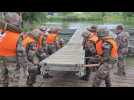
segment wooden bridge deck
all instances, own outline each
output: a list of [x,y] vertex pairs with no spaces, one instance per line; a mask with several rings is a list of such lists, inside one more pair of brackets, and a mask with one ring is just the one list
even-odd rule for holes
[[[63,66],[59,68],[63,68],[64,66],[64,69],[61,69],[66,71],[66,69],[67,68],[71,68],[72,65],[73,67],[77,64],[84,64],[84,51],[82,47],[82,43],[83,39],[81,35],[81,34],[83,30],[80,27],[74,34],[71,38],[69,42],[64,47],[57,51],[53,54],[41,62],[42,63],[46,63],[50,70],[52,68],[54,70],[61,70],[57,68],[56,69],[56,64],[58,68],[60,66]],[[68,71],[70,70],[74,71],[72,70],[76,70],[72,68],[73,69],[67,69]],[[65,65],[66,67],[65,69]]]

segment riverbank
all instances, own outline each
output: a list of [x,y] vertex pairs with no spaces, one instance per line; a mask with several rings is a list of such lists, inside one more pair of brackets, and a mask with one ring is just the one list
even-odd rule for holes
[[51,22],[54,23],[52,22],[60,23],[64,23],[63,25],[74,22],[75,23],[81,22],[84,23],[103,24],[123,24],[127,27],[134,27],[134,18],[130,17],[126,19],[123,18],[123,16],[111,16],[113,17],[109,16],[105,16],[104,18],[96,17],[79,16],[75,17],[77,16],[75,16],[47,16],[45,20],[41,20],[40,22],[40,20],[36,21],[33,21],[32,23],[25,21],[23,23],[23,30],[26,31],[31,31],[33,29],[42,25],[46,25],[47,22]]

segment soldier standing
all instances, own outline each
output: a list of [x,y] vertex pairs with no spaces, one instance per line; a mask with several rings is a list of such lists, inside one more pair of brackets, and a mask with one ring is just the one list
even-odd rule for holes
[[38,36],[37,46],[38,48],[37,53],[38,58],[39,56],[40,61],[44,59],[48,56],[46,48],[46,35],[47,27],[46,26],[42,26],[38,29],[40,29],[40,32]]
[[[24,76],[26,76],[27,64],[28,60],[27,59],[26,48],[23,47],[23,34],[22,32],[18,40],[16,50],[16,59],[17,63],[16,67],[16,71],[20,73],[20,69],[23,68]],[[17,74],[16,73],[16,75],[17,75]]]
[[60,41],[59,35],[59,31],[62,30],[56,27],[52,27],[49,31],[49,32],[46,38],[46,46],[48,54],[50,55],[59,49],[60,47],[59,41]]
[[122,25],[118,25],[116,29],[117,33],[116,31],[117,36],[116,40],[117,40],[118,47],[118,51],[119,57],[118,58],[118,62],[117,67],[118,65],[118,69],[117,73],[114,74],[121,76],[126,76],[125,68],[125,64],[126,60],[125,62],[126,59],[125,59],[128,53],[128,40],[129,42],[128,38],[129,40],[129,36],[128,32],[125,32],[123,26]]
[[[91,61],[91,58],[95,58],[96,54],[96,43],[98,40],[98,39],[97,35],[93,33],[93,28],[91,32],[87,31],[83,32],[83,34],[82,34],[84,38],[83,43],[83,47],[85,51],[85,64],[91,64],[96,63],[92,61],[97,61],[95,59]],[[91,71],[92,70],[87,67],[85,70],[86,74],[80,79],[87,80],[88,80],[91,72]],[[96,31],[95,29],[94,32]]]
[[[2,35],[6,34],[6,32],[11,34],[12,32],[12,34],[16,34],[16,32],[9,30],[7,32],[7,24],[8,24],[12,25],[15,29],[20,30],[19,28],[20,24],[20,18],[18,14],[13,12],[9,13],[11,12],[9,12],[5,14],[4,22],[7,23],[4,28],[4,31],[0,33],[2,33]],[[7,66],[7,61],[6,56],[1,56],[1,62],[3,66],[1,66],[1,72],[2,76],[1,77],[2,85],[8,87],[9,83],[9,72],[10,70],[8,64]],[[8,51],[9,54],[8,57],[16,56],[16,51],[15,47],[13,48],[9,48],[13,51],[12,52],[9,50],[11,53],[11,55]],[[14,43],[14,47],[16,43],[16,40],[12,43]],[[18,35],[17,34],[16,37],[13,38],[16,39]],[[19,34],[18,31],[17,33]],[[2,52],[1,53],[2,55]]]
[[101,64],[97,71],[96,72],[95,76],[93,80],[93,87],[99,87],[103,79],[105,81],[106,87],[111,87],[110,71],[112,68],[112,64],[116,63],[116,61],[118,57],[117,48],[117,44],[115,40],[110,36],[109,35],[109,31],[104,29],[100,29],[98,33],[99,39],[99,40],[96,45],[96,50],[97,54],[101,57]]

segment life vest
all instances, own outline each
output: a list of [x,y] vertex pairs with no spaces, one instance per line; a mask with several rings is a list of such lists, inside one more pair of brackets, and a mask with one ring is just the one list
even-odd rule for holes
[[88,44],[90,43],[94,43],[92,44],[96,45],[96,43],[98,40],[98,36],[96,35],[93,34],[95,33],[91,33],[87,38],[85,41],[84,43],[83,41],[84,48],[89,48]]
[[42,43],[44,35],[42,34],[40,34],[40,35],[37,42],[37,48],[42,48]]
[[103,53],[103,48],[102,50],[103,42],[102,40],[98,40],[96,43],[96,52],[100,57]]
[[[7,57],[10,56],[8,57],[15,56],[16,56],[16,47],[17,41],[19,37],[19,32],[6,31],[2,34],[1,34],[0,39],[0,56],[4,56]],[[0,32],[2,32],[2,30],[0,30]]]
[[112,45],[111,56],[113,58],[117,58],[118,56],[118,47],[116,42],[114,42],[116,41],[111,38],[107,39],[104,40]]
[[50,33],[52,34],[48,34],[46,40],[46,44],[52,44],[56,41],[57,35],[58,34]]
[[29,36],[27,36],[23,39],[22,44],[25,49],[27,45],[28,44],[32,42],[35,42],[34,38]]
[[[112,46],[111,54],[111,58],[117,58],[118,56],[118,51],[117,53],[118,49],[118,48],[117,44],[114,39],[106,37],[105,39],[104,37],[104,41],[110,43]],[[102,49],[103,43],[102,39],[101,41],[100,39],[96,44],[96,51],[98,55],[102,56],[103,52],[103,47]]]

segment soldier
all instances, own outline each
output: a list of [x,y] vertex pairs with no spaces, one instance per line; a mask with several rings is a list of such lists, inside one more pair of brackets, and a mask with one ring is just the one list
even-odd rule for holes
[[[87,32],[86,31],[85,34],[84,39],[83,42],[83,47],[85,51],[85,64],[87,64],[92,63],[88,61],[92,61],[87,57],[93,57],[94,55],[94,58],[96,53],[95,46],[97,39],[98,41],[97,32],[97,26],[93,25],[92,26],[87,28]],[[91,72],[89,68],[86,68],[86,74],[81,78],[84,80],[88,80],[89,77]],[[88,33],[88,35],[86,35],[86,33]]]
[[59,32],[61,29],[56,27],[52,27],[49,31],[49,33],[46,38],[46,46],[48,54],[50,55],[56,51],[60,48],[59,41],[60,40],[59,36]]
[[23,34],[22,32],[18,40],[16,50],[16,59],[17,63],[16,67],[16,71],[20,73],[20,68],[23,68],[24,74],[24,76],[26,76],[27,62],[28,61],[27,58],[26,50],[23,45]]
[[38,58],[39,56],[40,61],[44,59],[48,56],[46,48],[46,38],[47,34],[46,36],[47,27],[46,26],[42,26],[39,28],[41,32],[39,34],[37,44],[38,49],[37,54]]
[[[10,51],[10,50],[6,53],[10,53],[8,54],[3,55],[5,56],[1,56],[1,62],[3,66],[1,66],[1,72],[2,76],[1,77],[2,85],[8,87],[9,83],[9,72],[10,70],[8,65],[7,64],[7,60],[5,55],[8,55],[8,57],[16,56],[16,51],[14,45],[15,47],[16,41],[17,40],[13,41],[14,48],[9,48],[14,50]],[[5,14],[5,18],[4,19],[5,23],[9,24],[13,26],[18,30],[19,30],[20,22],[20,18],[18,14],[13,12],[9,13],[11,12],[9,12]],[[8,33],[13,34],[13,33],[16,34],[16,32],[10,31],[8,30],[7,32],[7,27],[5,27],[3,32],[2,33],[4,36],[4,33],[8,32],[6,33],[9,35]],[[13,38],[16,39],[18,35],[17,34],[16,37]],[[1,53],[2,55],[2,50]]]
[[128,43],[129,39],[128,41],[129,37],[129,34],[128,33],[124,31],[124,29],[122,25],[118,25],[116,29],[117,33],[116,31],[117,36],[117,40],[116,38],[118,45],[118,51],[119,57],[118,58],[118,62],[117,67],[118,65],[118,69],[117,73],[114,74],[121,76],[126,76],[125,67],[125,59],[128,53]]
[[[83,43],[83,47],[85,51],[85,64],[92,64],[97,62],[92,62],[97,60],[95,60],[95,59],[91,61],[91,58],[95,58],[96,56],[96,43],[98,40],[98,39],[97,35],[91,32],[87,31],[84,31],[86,32],[82,32],[84,33],[82,34],[84,38]],[[80,79],[82,79],[88,81],[91,71],[88,67],[85,69],[86,74]]]
[[[39,30],[35,30],[29,34],[31,37],[32,35],[35,41],[30,43],[29,44],[27,47],[27,55],[28,59],[32,64],[33,62],[33,56],[34,58],[35,54],[39,61],[40,61],[44,59],[48,56],[46,52],[45,47],[42,46],[44,45],[38,46],[37,43],[38,45],[38,40],[39,38],[38,37],[40,33],[40,31]],[[39,75],[41,73],[40,70],[41,66],[38,65],[38,69]]]
[[[48,56],[52,54],[62,47],[63,47],[63,43],[64,45],[63,40],[63,39],[59,37],[59,32],[60,34],[61,28],[59,27],[51,27],[48,31],[48,33],[46,39],[46,51],[48,55]],[[45,71],[44,75],[43,73],[43,78],[51,78],[54,76],[49,75],[48,71]]]
[[97,54],[101,57],[101,64],[100,66],[96,72],[95,76],[93,80],[93,87],[99,87],[103,79],[104,80],[105,80],[106,87],[111,87],[110,71],[112,68],[112,64],[116,63],[117,57],[118,59],[117,46],[116,41],[112,38],[114,37],[109,36],[109,31],[104,29],[100,29],[98,34],[99,38],[99,40],[96,44],[96,50]]

